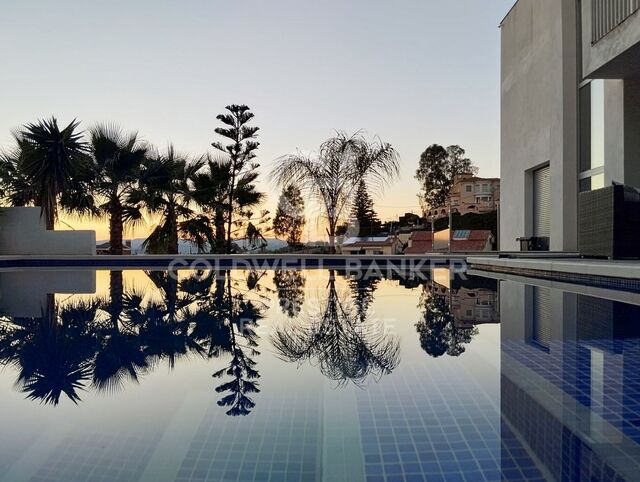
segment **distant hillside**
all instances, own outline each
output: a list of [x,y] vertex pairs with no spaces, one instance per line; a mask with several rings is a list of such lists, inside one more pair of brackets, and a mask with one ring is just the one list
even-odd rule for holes
[[[198,251],[196,247],[192,242],[185,240],[179,240],[179,254],[187,255],[190,254],[198,254]],[[267,244],[265,251],[272,252],[279,250],[287,246],[285,241],[273,238],[266,238]],[[136,255],[141,254],[145,254],[142,245],[145,239],[143,238],[136,238],[131,240],[131,244],[132,254]],[[244,249],[248,249],[249,243],[244,239],[234,241],[237,245]],[[101,240],[96,243],[99,244],[109,241],[107,240]]]

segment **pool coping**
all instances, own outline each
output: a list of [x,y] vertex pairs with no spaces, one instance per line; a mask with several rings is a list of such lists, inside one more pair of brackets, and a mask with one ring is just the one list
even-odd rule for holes
[[468,256],[467,261],[470,269],[480,272],[511,274],[534,278],[589,285],[598,287],[618,289],[632,291],[640,291],[640,260],[620,260],[586,259],[578,257],[522,258],[510,258],[495,256],[491,257],[481,256]]
[[46,256],[35,255],[13,256],[0,256],[0,269],[47,268],[63,269],[68,268],[111,268],[134,269],[146,268],[205,269],[252,269],[352,269],[377,267],[404,270],[422,270],[440,267],[448,267],[453,263],[466,264],[466,254],[437,254],[409,256],[405,255],[297,255],[293,254],[225,255],[132,255],[115,256],[103,255],[86,256],[68,255]]

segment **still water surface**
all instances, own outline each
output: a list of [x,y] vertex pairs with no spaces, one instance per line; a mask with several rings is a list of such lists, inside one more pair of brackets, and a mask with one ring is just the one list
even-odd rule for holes
[[575,287],[565,292],[536,281],[523,282],[466,276],[451,280],[448,271],[432,272],[423,277],[369,277],[326,270],[201,272],[131,271],[0,271],[0,481],[343,481],[636,480],[640,478],[640,313],[633,294],[618,302],[614,294]]

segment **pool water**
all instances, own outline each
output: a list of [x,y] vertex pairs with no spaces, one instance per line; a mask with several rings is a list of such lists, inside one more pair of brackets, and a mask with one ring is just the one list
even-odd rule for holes
[[23,271],[0,271],[0,481],[357,481],[640,480],[640,295],[519,278],[493,279],[438,270],[404,276],[321,270],[293,271]]

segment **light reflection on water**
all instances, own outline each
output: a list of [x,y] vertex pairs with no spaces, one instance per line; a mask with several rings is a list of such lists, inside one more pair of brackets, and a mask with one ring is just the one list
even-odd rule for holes
[[517,282],[469,276],[453,279],[440,269],[425,278],[369,278],[337,270],[302,271],[178,271],[95,271],[0,272],[0,362],[6,367],[0,374],[0,398],[5,409],[0,417],[0,479],[12,480],[526,480],[589,477],[600,480],[611,474],[633,479],[640,440],[640,359],[638,334],[629,327],[636,318],[634,305]]

